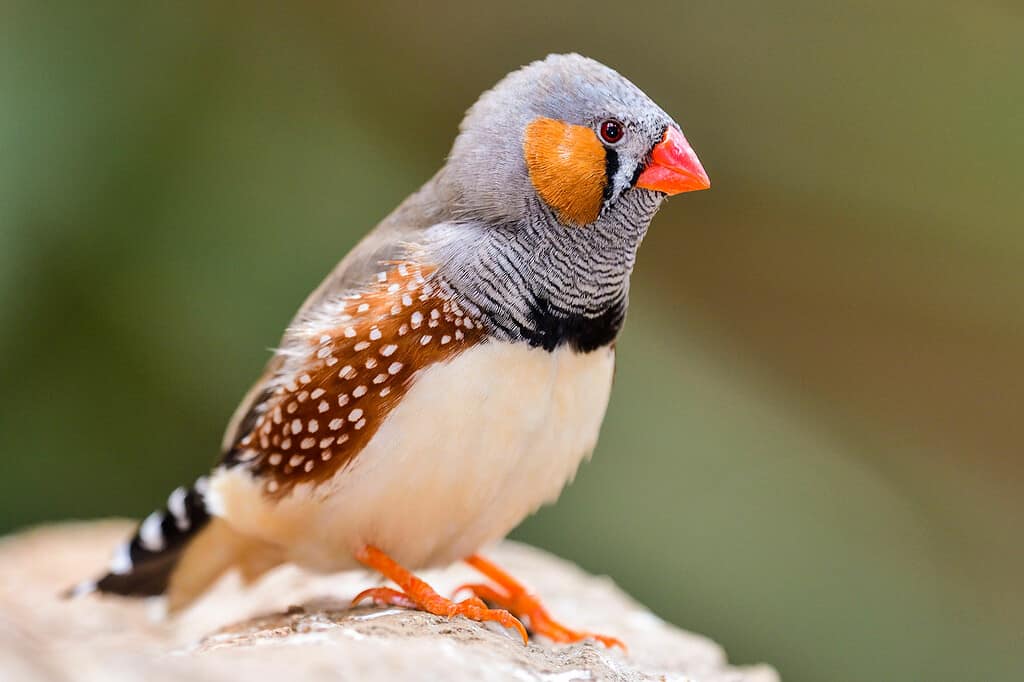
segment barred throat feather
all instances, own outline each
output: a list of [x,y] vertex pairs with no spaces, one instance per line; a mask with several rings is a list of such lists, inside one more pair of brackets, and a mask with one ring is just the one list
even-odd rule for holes
[[284,496],[300,483],[318,484],[328,480],[357,456],[425,367],[449,360],[485,338],[484,324],[460,306],[456,297],[434,273],[434,268],[410,262],[399,262],[377,274],[371,287],[324,304],[289,332],[284,352],[289,359],[265,392],[266,398],[244,422],[251,427],[241,434],[223,460],[226,467],[244,465],[262,480],[266,495]]

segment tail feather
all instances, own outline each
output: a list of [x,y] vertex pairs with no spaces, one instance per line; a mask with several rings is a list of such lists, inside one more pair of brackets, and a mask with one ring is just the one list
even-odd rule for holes
[[116,549],[107,574],[97,580],[84,582],[69,591],[68,596],[77,596],[93,591],[140,597],[161,595],[167,591],[172,574],[186,546],[209,523],[210,515],[206,502],[207,480],[204,476],[188,488],[181,487],[172,492],[165,507],[150,514],[137,528],[134,534]]

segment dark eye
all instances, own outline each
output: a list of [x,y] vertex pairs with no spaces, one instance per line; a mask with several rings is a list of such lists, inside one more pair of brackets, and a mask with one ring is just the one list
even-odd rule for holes
[[600,134],[603,140],[610,144],[614,144],[622,139],[624,132],[624,126],[620,121],[613,119],[609,119],[602,122],[600,128]]

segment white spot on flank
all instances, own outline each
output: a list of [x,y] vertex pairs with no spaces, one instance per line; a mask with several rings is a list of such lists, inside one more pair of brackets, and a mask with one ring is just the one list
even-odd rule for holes
[[411,317],[412,328],[418,328],[423,320],[423,314],[419,311],[415,311]]
[[366,341],[362,341],[355,344],[354,349],[357,352],[364,350],[370,346],[370,343]]
[[388,375],[383,373],[374,376],[373,383],[378,385],[382,383],[388,379]]
[[332,452],[329,450],[324,450],[321,454],[321,459],[325,462],[330,460],[332,456]]
[[408,333],[409,329],[408,325],[406,324],[402,324],[399,329],[398,332],[399,336],[403,336]]
[[331,420],[328,425],[331,430],[336,430],[340,429],[344,422],[344,420],[340,418],[336,418]]
[[314,466],[314,462],[312,460],[308,460],[304,466],[304,470],[308,473],[312,470]]
[[323,413],[327,412],[330,408],[329,404],[326,400],[322,400],[318,406],[318,412]]
[[389,344],[382,347],[379,352],[383,357],[388,357],[394,353],[397,348],[397,344]]
[[386,387],[381,390],[379,394],[381,397],[385,397],[389,394],[391,390],[390,387]]
[[272,453],[268,458],[268,463],[272,466],[277,466],[281,463],[283,456],[279,453]]
[[295,434],[301,433],[303,429],[302,420],[295,418],[291,423],[291,432]]
[[363,313],[368,311],[370,307],[368,303],[361,303],[357,308],[357,313]]
[[373,327],[369,334],[369,340],[379,340],[382,336],[382,334],[378,327]]
[[331,446],[335,440],[333,436],[331,437],[327,437],[320,440],[319,445],[321,450],[325,449]]
[[307,374],[303,373],[299,378],[299,381],[303,384],[307,384],[311,382],[311,377]]
[[305,390],[304,390],[300,392],[299,392],[296,397],[298,401],[300,403],[305,401],[309,396],[309,392]]
[[296,454],[291,457],[288,464],[292,467],[296,467],[301,464],[305,460],[305,456],[300,454]]
[[348,394],[343,394],[338,397],[337,403],[338,402],[339,407],[343,407],[349,402],[349,398]]
[[327,392],[322,388],[318,388],[311,392],[310,396],[312,399],[316,399],[320,397]]
[[313,448],[316,443],[316,439],[311,437],[307,437],[301,441],[300,446],[302,449],[307,450]]
[[325,344],[331,341],[331,336],[325,334],[325,335],[320,336],[319,341],[321,344]]
[[383,271],[377,273],[377,277],[378,281],[383,283],[387,281],[387,273]]
[[388,368],[388,372],[393,375],[397,374],[402,368],[403,364],[399,362],[393,362]]
[[426,335],[426,334],[422,336],[421,335],[420,344],[421,345],[426,345],[431,341],[432,337],[431,335]]
[[317,352],[316,356],[320,359],[324,359],[331,354],[331,350],[329,346],[324,346]]
[[272,493],[277,491],[279,487],[278,481],[272,480],[267,483],[266,487],[267,491]]
[[402,306],[398,304],[394,304],[390,309],[391,315],[396,316],[400,314],[402,309]]
[[326,364],[329,368],[330,367],[334,365],[338,362],[337,358],[336,358],[332,356],[326,360]]
[[403,294],[401,299],[402,305],[408,307],[412,305],[412,297],[408,294]]
[[359,385],[354,389],[352,393],[353,397],[358,398],[364,395],[367,391],[367,387],[364,385]]
[[287,405],[286,410],[289,414],[291,414],[295,412],[298,408],[298,406],[297,402],[293,401]]
[[347,327],[344,332],[344,335],[348,338],[352,338],[356,336],[356,330],[352,327]]
[[394,293],[398,291],[400,287],[400,285],[396,283],[392,283],[394,284],[389,285],[388,290],[387,288],[388,293]]
[[439,311],[435,308],[431,310],[430,315],[431,319],[437,319],[441,316],[440,315]]
[[375,358],[371,357],[366,360],[365,365],[366,369],[371,369],[375,367],[377,365],[377,361]]
[[457,329],[455,332],[455,336],[456,340],[462,340],[464,339],[464,335],[462,331]]
[[403,263],[398,265],[398,270],[399,274],[404,277],[408,277],[408,271],[407,266]]
[[449,343],[451,340],[451,336],[447,335],[443,335],[440,341],[441,345],[445,345]]
[[291,440],[290,438],[286,438],[282,440],[281,445],[281,449],[283,450],[287,450],[291,448]]
[[280,406],[275,406],[273,413],[273,420],[275,424],[281,424],[283,418],[282,411]]
[[307,425],[307,429],[309,433],[314,433],[318,430],[319,426],[317,419],[310,419]]
[[337,441],[337,445],[341,445],[346,442],[349,438],[348,434],[342,434],[338,436]]
[[355,430],[360,430],[365,425],[366,421],[365,417],[364,419],[360,419],[354,426]]
[[360,419],[363,414],[363,409],[355,408],[349,413],[348,417],[349,421],[355,421]]
[[153,552],[158,552],[164,549],[164,538],[162,533],[161,526],[164,517],[161,511],[153,511],[142,523],[139,530],[139,536],[141,544],[146,550]]

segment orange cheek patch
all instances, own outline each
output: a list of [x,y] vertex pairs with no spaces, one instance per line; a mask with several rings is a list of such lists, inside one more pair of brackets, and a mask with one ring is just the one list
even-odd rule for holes
[[524,138],[524,155],[530,179],[541,198],[556,212],[562,221],[579,225],[591,224],[599,215],[607,179],[605,170],[606,158],[605,149],[591,128],[569,124],[549,118],[539,118],[528,124]]

